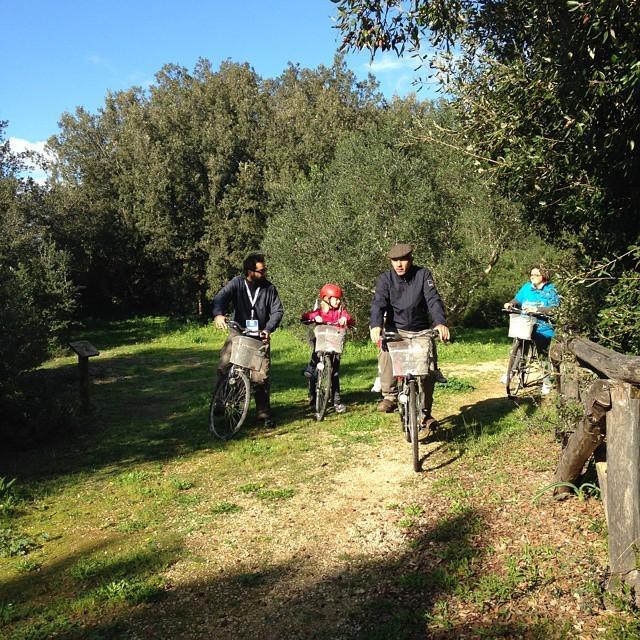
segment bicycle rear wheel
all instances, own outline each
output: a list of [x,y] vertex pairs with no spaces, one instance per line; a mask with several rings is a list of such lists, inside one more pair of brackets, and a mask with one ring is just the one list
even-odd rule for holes
[[411,439],[412,449],[413,468],[415,472],[420,472],[420,466],[418,432],[419,428],[418,421],[418,399],[417,384],[415,380],[411,380],[409,383],[408,412],[408,421],[409,431]]
[[316,368],[316,420],[320,421],[324,418],[331,393],[332,383],[332,363],[330,355],[324,355]]
[[222,440],[227,440],[234,436],[245,421],[248,412],[250,400],[250,379],[244,370],[234,370],[225,375],[211,401],[209,412],[209,428],[213,435]]
[[549,365],[545,360],[544,355],[540,353],[535,342],[533,340],[528,346],[526,355],[527,369],[523,384],[531,391],[538,390],[542,385],[546,376],[549,374],[548,369]]

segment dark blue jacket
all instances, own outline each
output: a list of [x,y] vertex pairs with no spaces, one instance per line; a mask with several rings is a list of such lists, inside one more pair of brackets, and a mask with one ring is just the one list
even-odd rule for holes
[[[236,276],[229,281],[215,296],[213,300],[213,316],[226,315],[230,304],[234,307],[232,319],[244,327],[247,319],[251,319],[251,305],[245,284],[246,280],[243,276]],[[259,293],[254,307],[255,317],[259,322],[259,329],[272,333],[280,325],[284,313],[284,309],[275,286],[267,280],[263,280],[258,283]],[[247,283],[250,287],[251,292],[253,296],[255,284]]]
[[386,313],[386,328],[391,330],[398,329],[410,331],[420,331],[441,324],[446,324],[446,317],[443,302],[435,286],[431,272],[425,268],[413,265],[404,277],[398,276],[393,269],[382,273],[377,280],[371,309],[370,322],[370,327],[382,327],[384,314]]

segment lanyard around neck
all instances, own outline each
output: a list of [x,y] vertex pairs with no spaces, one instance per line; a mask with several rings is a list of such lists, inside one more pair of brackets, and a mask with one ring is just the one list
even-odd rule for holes
[[258,286],[256,289],[253,296],[252,295],[249,288],[246,279],[244,283],[247,293],[248,298],[251,306],[251,317],[254,318],[254,312],[255,304],[258,298],[260,292],[260,288]]

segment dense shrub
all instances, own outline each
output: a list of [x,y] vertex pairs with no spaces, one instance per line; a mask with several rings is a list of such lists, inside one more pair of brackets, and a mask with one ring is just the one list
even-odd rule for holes
[[0,443],[11,448],[30,448],[54,436],[59,437],[76,429],[81,413],[80,403],[75,373],[70,375],[68,371],[58,370],[38,370],[24,373],[14,379],[10,389],[5,388],[4,393],[0,394]]

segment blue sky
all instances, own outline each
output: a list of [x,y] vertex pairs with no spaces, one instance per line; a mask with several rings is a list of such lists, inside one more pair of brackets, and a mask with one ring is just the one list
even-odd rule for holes
[[[339,36],[332,26],[336,6],[329,0],[173,0],[0,0],[0,23],[4,26],[0,44],[0,120],[10,121],[6,133],[16,151],[22,145],[40,143],[58,131],[57,122],[62,113],[82,106],[94,113],[103,103],[107,91],[124,90],[134,85],[147,86],[154,82],[154,75],[165,63],[174,63],[192,70],[199,57],[208,58],[216,69],[224,59],[248,63],[263,77],[278,77],[289,61],[311,68],[332,63]],[[387,97],[397,94],[403,96],[415,90],[411,83],[416,76],[411,59],[399,60],[394,56],[377,57],[372,66],[366,52],[347,56],[349,67],[361,78],[372,72],[381,84],[381,89]]]

